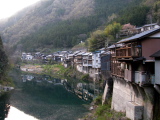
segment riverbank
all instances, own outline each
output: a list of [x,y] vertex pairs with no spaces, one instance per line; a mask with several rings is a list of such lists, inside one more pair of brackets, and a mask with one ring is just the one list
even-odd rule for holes
[[[52,65],[27,65],[21,66],[21,70],[25,72],[41,74],[45,74],[59,78],[69,77],[72,78],[79,79],[83,81],[88,81],[89,77],[89,75],[78,72],[75,68],[65,68],[63,65],[59,64],[56,64]],[[102,106],[102,99],[101,97],[97,97],[91,104],[89,110],[90,110],[89,113],[83,118],[78,120],[114,120],[128,120],[123,113],[119,113],[112,110],[111,109],[111,99]]]
[[120,112],[117,112],[111,109],[111,99],[108,99],[103,106],[101,103],[103,102],[101,102],[102,100],[102,96],[99,96],[91,103],[90,112],[83,118],[79,120],[131,120],[127,118],[126,118],[124,113]]
[[20,67],[21,71],[32,73],[34,73],[41,74],[43,70],[42,66],[38,65],[34,65],[28,64],[27,65],[23,65]]
[[66,68],[62,65],[61,64],[45,65],[39,65],[25,64],[27,65],[23,65],[20,67],[21,71],[29,73],[40,74],[44,74],[49,75],[53,77],[62,78],[60,79],[69,78],[73,78],[85,81],[86,83],[89,79],[90,82],[92,80],[89,76],[88,74],[84,74],[76,70],[75,68],[71,67]]

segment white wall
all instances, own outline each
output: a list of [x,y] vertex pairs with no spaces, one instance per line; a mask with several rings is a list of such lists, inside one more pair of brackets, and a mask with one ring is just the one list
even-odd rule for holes
[[[115,111],[127,113],[127,118],[128,116],[131,120],[135,120],[133,116],[138,117],[135,113],[128,113],[130,112],[126,110],[132,109],[129,111],[135,111],[135,106],[137,106],[141,108],[143,107],[144,108],[143,113],[144,120],[151,120],[152,118],[153,111],[153,107],[152,103],[148,97],[149,96],[153,97],[154,93],[153,95],[154,88],[150,87],[142,88],[137,85],[134,85],[125,81],[126,80],[117,80],[117,78],[114,78],[113,94],[112,99],[112,109],[116,110]],[[131,105],[130,103],[131,101],[132,103]],[[132,105],[132,108],[131,106]]]
[[101,66],[101,62],[100,53],[94,53],[92,56],[92,68],[100,68]]

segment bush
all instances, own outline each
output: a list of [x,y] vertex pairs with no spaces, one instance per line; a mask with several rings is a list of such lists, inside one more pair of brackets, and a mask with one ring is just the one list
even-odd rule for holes
[[82,75],[81,79],[86,82],[87,81],[89,80],[89,74],[84,74],[86,75]]

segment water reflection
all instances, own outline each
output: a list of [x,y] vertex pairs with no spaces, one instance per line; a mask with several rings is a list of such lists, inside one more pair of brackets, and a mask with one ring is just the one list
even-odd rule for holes
[[24,118],[20,120],[25,120],[25,119],[29,120],[33,119],[44,120],[77,120],[82,117],[88,112],[88,107],[89,103],[93,100],[94,96],[99,94],[100,90],[97,84],[93,83],[83,83],[74,79],[69,80],[65,79],[61,80],[61,79],[52,78],[52,77],[46,75],[24,74],[22,74],[18,71],[14,71],[11,75],[13,79],[16,86],[14,92],[11,97],[10,102],[12,106],[9,113],[8,118],[5,120],[18,120],[23,114]]
[[9,114],[6,119],[5,117],[5,120],[14,120],[12,119],[19,120],[38,120],[38,119],[26,114],[22,111],[21,111],[16,108],[12,106],[11,105],[9,112]]
[[[75,94],[80,98],[87,101],[92,101],[95,95],[98,95],[100,91],[99,89],[96,89],[98,85],[96,85],[93,83],[86,83],[76,82],[76,83],[70,82],[70,84],[67,80],[67,79],[62,80],[62,79],[51,78],[50,76],[44,75],[43,76],[39,75],[32,75],[26,74],[28,75],[22,75],[22,80],[24,83],[31,82],[33,83],[31,84],[37,84],[37,85],[41,83],[41,85],[43,84],[44,86],[44,84],[48,86],[47,83],[49,83],[53,85],[51,86],[60,85],[64,86],[64,87],[67,91]],[[73,81],[75,82],[77,80]]]

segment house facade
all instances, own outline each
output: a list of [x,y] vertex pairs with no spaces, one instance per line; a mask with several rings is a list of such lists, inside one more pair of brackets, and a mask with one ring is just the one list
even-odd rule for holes
[[154,106],[152,103],[153,101],[152,97],[153,97],[154,90],[152,86],[156,85],[157,90],[158,92],[159,86],[159,81],[160,81],[158,72],[159,68],[159,56],[156,52],[160,50],[160,28],[156,28],[158,29],[154,29],[137,34],[136,35],[129,38],[123,39],[118,42],[110,48],[111,54],[111,73],[112,77],[114,80],[114,84],[112,100],[112,109],[114,109],[117,111],[121,111],[125,112],[127,117],[133,120],[142,119],[152,119]]

